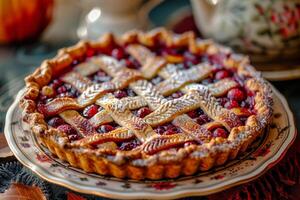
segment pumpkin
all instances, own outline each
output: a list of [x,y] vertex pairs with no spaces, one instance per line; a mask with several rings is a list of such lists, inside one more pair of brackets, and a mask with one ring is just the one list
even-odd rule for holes
[[52,17],[53,5],[53,0],[0,0],[0,43],[3,44],[23,42],[24,41],[37,39],[50,22]]

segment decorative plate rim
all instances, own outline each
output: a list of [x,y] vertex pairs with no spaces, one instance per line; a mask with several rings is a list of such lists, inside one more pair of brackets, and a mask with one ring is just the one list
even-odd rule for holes
[[253,180],[278,163],[284,156],[288,149],[292,144],[295,139],[297,134],[296,130],[294,117],[286,100],[282,94],[273,86],[270,84],[274,93],[278,98],[285,110],[287,117],[290,122],[289,134],[276,153],[271,157],[267,159],[257,168],[251,172],[245,172],[244,174],[211,186],[209,190],[204,188],[189,188],[177,191],[161,192],[156,192],[156,193],[148,191],[132,192],[126,194],[126,192],[122,193],[117,191],[110,191],[97,186],[97,192],[90,187],[83,185],[78,185],[78,183],[50,175],[43,167],[33,164],[30,159],[26,158],[18,147],[13,137],[13,133],[11,131],[11,123],[13,114],[15,109],[18,105],[18,101],[25,89],[20,90],[15,100],[8,110],[6,117],[5,127],[4,132],[8,142],[8,144],[15,156],[21,163],[32,170],[42,178],[48,181],[68,188],[80,192],[112,198],[133,199],[131,198],[139,199],[149,197],[157,199],[177,198],[189,196],[206,195],[221,191],[240,184]]

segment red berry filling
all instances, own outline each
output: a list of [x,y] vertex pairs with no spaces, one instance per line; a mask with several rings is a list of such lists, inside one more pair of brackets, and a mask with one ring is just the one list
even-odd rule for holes
[[143,118],[148,115],[152,112],[149,107],[143,107],[139,109],[135,112],[135,113],[137,117],[142,118]]
[[118,90],[113,93],[116,98],[120,99],[126,97],[127,97],[127,92],[123,90]]
[[219,80],[230,77],[231,75],[229,71],[227,70],[221,70],[217,72],[216,71],[215,78],[217,80]]
[[180,128],[170,123],[167,124],[159,126],[154,129],[155,132],[161,135],[170,135],[178,133],[180,133],[183,131]]
[[245,95],[243,91],[241,89],[237,88],[235,88],[231,89],[228,93],[227,96],[230,100],[234,100],[240,102],[244,100],[245,99]]
[[106,133],[114,130],[116,128],[108,124],[105,125],[102,125],[96,130],[100,133]]
[[113,94],[116,98],[120,99],[126,97],[132,97],[136,96],[136,94],[132,89],[128,88],[127,89],[119,90],[114,91]]
[[123,142],[119,145],[119,149],[123,151],[129,151],[141,145],[141,142],[137,139],[136,138],[130,141],[124,142]]
[[191,145],[196,145],[198,143],[194,141],[188,141],[190,142],[185,142],[184,145],[184,147],[187,147]]
[[182,55],[185,50],[186,49],[181,48],[177,48],[171,47],[173,48],[166,47],[164,49],[163,47],[160,51],[160,53],[162,56],[171,55],[178,56],[176,55],[180,56]]
[[72,141],[77,140],[81,138],[80,136],[74,128],[68,124],[64,124],[60,125],[56,128],[60,131],[66,133],[69,140]]
[[78,133],[77,132],[73,127],[67,124],[61,124],[63,125],[59,125],[57,128],[58,130],[63,132],[69,135],[74,134]]
[[88,118],[92,118],[99,110],[100,107],[98,105],[92,104],[94,105],[91,105],[87,107],[83,110],[83,116]]
[[216,128],[213,132],[213,137],[218,137],[227,138],[229,133],[224,129],[222,128]]
[[141,66],[137,60],[130,56],[128,58],[124,59],[121,61],[123,64],[124,65],[128,68],[135,69],[139,69]]
[[71,85],[66,83],[64,83],[62,84],[56,88],[55,88],[53,84],[52,88],[53,86],[53,89],[57,89],[56,90],[57,97],[67,97],[76,98],[80,95],[79,91],[75,90],[77,89],[75,88]]
[[206,124],[207,123],[211,121],[213,121],[205,114],[200,115],[199,117],[195,118],[195,121],[200,125]]
[[97,128],[97,132],[100,133],[106,133],[114,130],[118,127],[120,126],[114,122],[112,122],[110,123],[101,125]]
[[52,118],[48,121],[48,125],[49,125],[56,128],[57,127],[66,123],[64,121],[62,118],[58,117],[54,117]]
[[234,108],[239,107],[239,103],[235,100],[229,100],[231,101],[227,101],[224,105],[225,108],[230,109]]
[[88,58],[93,56],[97,53],[96,52],[94,49],[90,48],[86,51],[86,57],[88,57]]
[[200,108],[194,110],[187,112],[189,113],[186,113],[189,117],[194,118],[192,119],[199,117],[199,116],[204,114],[203,110]]
[[181,97],[185,94],[183,92],[179,91],[172,93],[171,95],[166,98],[169,100],[176,99]]
[[119,60],[123,59],[126,55],[125,50],[124,52],[123,48],[116,48],[112,50],[111,55],[113,57]]

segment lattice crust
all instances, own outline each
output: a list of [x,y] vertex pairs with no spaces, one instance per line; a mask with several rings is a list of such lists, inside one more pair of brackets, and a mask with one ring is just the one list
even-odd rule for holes
[[[81,42],[73,47],[62,49],[56,57],[50,60],[46,60],[34,73],[26,78],[26,91],[20,103],[23,110],[24,120],[30,124],[33,131],[52,152],[60,158],[68,161],[73,166],[82,168],[86,171],[112,175],[120,178],[127,177],[135,179],[159,179],[164,177],[173,178],[182,174],[189,175],[201,170],[209,170],[212,166],[223,164],[226,160],[235,158],[239,152],[243,152],[252,141],[263,132],[264,128],[268,125],[272,114],[272,93],[268,85],[248,63],[247,59],[235,55],[227,48],[217,45],[210,41],[195,39],[193,34],[187,33],[180,35],[175,35],[163,29],[158,29],[145,33],[135,31],[129,32],[117,39],[111,34],[107,34],[95,42]],[[254,94],[256,114],[250,114],[244,124],[239,117],[242,113],[236,109],[227,109],[220,105],[216,98],[224,95],[230,90],[238,86],[237,81],[227,78],[205,85],[199,83],[210,76],[214,69],[214,64],[200,63],[188,69],[179,69],[174,63],[182,62],[182,58],[158,56],[150,50],[157,43],[163,43],[170,47],[180,47],[187,46],[190,52],[195,53],[204,52],[209,55],[232,53],[222,64],[227,68],[236,70],[237,75],[247,77],[244,86]],[[126,51],[141,65],[140,69],[129,69],[121,62],[112,57],[104,55],[95,56],[75,66],[72,70],[61,77],[64,82],[73,86],[80,94],[77,98],[59,97],[39,107],[37,111],[35,102],[42,90],[51,80],[53,75],[70,65],[73,61],[81,58],[87,53],[88,49],[102,50],[110,47],[114,42],[126,46]],[[68,140],[66,134],[46,125],[43,115],[50,116],[58,115],[66,122],[76,129],[81,138],[72,142]],[[203,125],[199,124],[185,113],[201,108],[213,121]],[[160,135],[153,130],[158,126],[166,123],[170,123],[180,128],[181,132],[170,135]],[[122,151],[118,149],[118,143],[136,138],[142,144],[130,151]],[[84,108],[92,104],[96,104],[104,108],[89,119],[83,117],[80,112]],[[94,83],[88,77],[100,70],[111,76],[112,80],[102,83]],[[224,126],[230,134],[228,138],[212,137],[211,128],[217,126]],[[98,134],[95,127],[112,122],[117,123],[120,127],[106,133]],[[137,95],[118,99],[110,93],[126,88],[131,88]],[[136,117],[132,111],[147,106],[153,111],[143,118]],[[167,96],[179,91],[184,93],[181,97],[169,100]],[[163,81],[155,85],[149,81],[156,76],[162,77]],[[182,146],[187,142],[193,142],[188,147]]]

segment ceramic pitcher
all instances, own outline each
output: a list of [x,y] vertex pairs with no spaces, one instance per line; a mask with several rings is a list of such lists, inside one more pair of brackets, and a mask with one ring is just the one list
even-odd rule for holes
[[197,25],[204,37],[212,38],[220,42],[233,47],[242,52],[254,55],[252,58],[257,61],[267,61],[276,58],[300,58],[300,0],[191,0],[195,19]]

